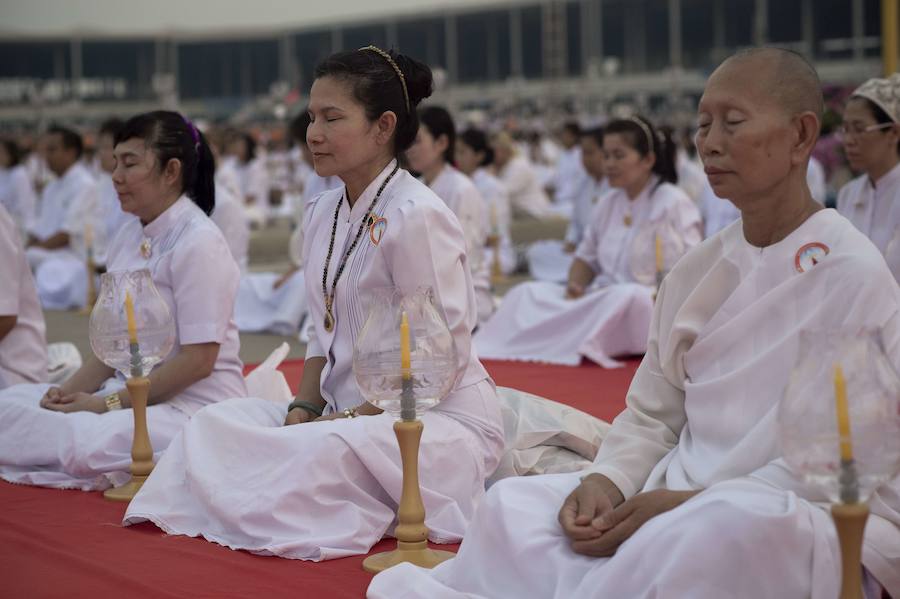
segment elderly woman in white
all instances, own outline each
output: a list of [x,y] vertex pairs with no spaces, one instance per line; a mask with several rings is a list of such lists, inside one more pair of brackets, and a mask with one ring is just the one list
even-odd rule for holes
[[[231,317],[239,274],[221,233],[206,215],[214,206],[212,155],[199,132],[178,113],[161,111],[138,115],[127,122],[117,138],[113,178],[124,211],[139,217],[128,222],[111,243],[109,271],[147,269],[171,312],[177,329],[176,347],[149,375],[151,386],[147,416],[152,445],[157,459],[195,411],[222,398],[246,394],[237,331]],[[0,477],[11,482],[87,490],[102,489],[128,480],[133,419],[123,377],[91,355],[77,372],[60,386],[18,384],[0,393]]]
[[[504,598],[689,597],[699,599],[729,597],[834,598],[840,585],[841,563],[836,533],[821,492],[803,485],[784,463],[776,432],[776,412],[798,354],[799,332],[806,328],[880,328],[889,360],[900,367],[900,292],[875,247],[844,218],[814,201],[806,183],[806,163],[818,135],[823,103],[817,73],[798,55],[774,48],[744,51],[724,62],[710,77],[699,105],[698,149],[716,194],[733,199],[743,218],[686,255],[664,281],[657,300],[647,353],[628,392],[626,409],[614,422],[591,468],[581,473],[512,479],[494,485],[479,508],[456,558],[429,572],[403,564],[374,577],[368,597]],[[894,480],[873,497],[862,559],[868,577],[866,597],[881,598],[881,585],[894,598],[900,594],[900,480]]]
[[503,448],[503,429],[495,387],[474,353],[470,335],[476,316],[472,283],[467,264],[465,236],[455,215],[430,189],[400,168],[395,156],[407,149],[418,131],[416,105],[432,91],[430,69],[405,56],[370,47],[334,55],[317,67],[309,108],[312,123],[306,133],[319,175],[340,175],[345,187],[319,195],[306,209],[303,259],[312,331],[298,397],[289,407],[261,399],[233,399],[200,411],[162,459],[126,512],[125,524],[149,520],[170,533],[200,536],[228,547],[296,559],[322,560],[366,552],[392,528],[401,491],[401,464],[391,416],[363,400],[352,371],[354,345],[366,316],[366,304],[376,289],[391,286],[409,294],[423,284],[433,288],[437,306],[448,323],[457,350],[456,383],[446,398],[421,417],[426,427],[419,456],[423,499],[432,541],[458,542]]
[[576,366],[585,357],[608,368],[619,365],[614,357],[645,352],[652,311],[654,290],[658,277],[671,268],[685,250],[699,243],[701,238],[699,213],[691,200],[675,184],[674,149],[669,138],[660,139],[650,123],[639,117],[609,122],[603,136],[606,173],[612,190],[598,200],[570,267],[567,285],[539,281],[520,284],[508,293],[492,318],[479,329],[475,341],[480,355],[486,358],[536,361]]

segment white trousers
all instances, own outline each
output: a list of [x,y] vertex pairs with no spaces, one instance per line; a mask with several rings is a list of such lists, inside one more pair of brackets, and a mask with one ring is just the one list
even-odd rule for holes
[[527,597],[531,599],[651,599],[712,599],[753,597],[835,599],[840,581],[840,554],[833,525],[827,512],[786,492],[747,478],[717,484],[675,509],[649,520],[609,558],[591,558],[573,552],[557,521],[557,513],[567,495],[578,485],[580,473],[506,479],[492,487],[478,508],[457,557],[429,571],[405,563],[375,576],[366,595],[372,599],[463,599],[495,599]]
[[[0,394],[0,478],[15,483],[60,488],[99,490],[122,484],[129,479],[133,433],[133,412],[127,409],[98,414],[91,412],[60,413],[42,408],[39,403],[50,384],[23,384],[7,388]],[[159,459],[173,438],[188,420],[188,416],[175,408],[163,404],[147,407],[147,420],[155,460]],[[97,394],[110,393],[115,390],[111,383]]]
[[242,276],[235,302],[234,312],[235,322],[241,332],[271,332],[286,336],[294,336],[298,334],[303,319],[306,315],[308,306],[306,297],[304,271],[298,270],[276,290],[273,285],[280,275],[273,273],[250,273]]

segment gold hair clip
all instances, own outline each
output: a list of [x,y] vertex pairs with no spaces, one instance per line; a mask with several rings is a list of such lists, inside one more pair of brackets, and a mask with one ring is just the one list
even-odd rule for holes
[[359,51],[371,51],[376,53],[385,59],[390,65],[396,73],[401,83],[402,88],[405,100],[407,113],[410,114],[410,104],[407,87],[404,76],[398,65],[388,53],[381,49],[373,45],[370,45],[365,47],[359,48]]

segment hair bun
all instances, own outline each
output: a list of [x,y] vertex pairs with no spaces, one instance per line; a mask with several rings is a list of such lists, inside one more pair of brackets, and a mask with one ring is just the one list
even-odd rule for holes
[[428,66],[414,59],[402,54],[391,51],[391,54],[404,76],[411,106],[410,109],[415,109],[423,99],[430,97],[433,91],[433,78],[431,70]]

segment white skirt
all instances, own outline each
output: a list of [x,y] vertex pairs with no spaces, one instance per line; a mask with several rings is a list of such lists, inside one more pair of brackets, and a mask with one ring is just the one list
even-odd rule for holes
[[645,352],[653,308],[652,289],[638,284],[615,284],[590,291],[581,298],[570,300],[565,298],[565,288],[561,285],[544,282],[529,282],[514,287],[506,296],[494,315],[479,328],[474,339],[479,357],[486,359],[533,361],[573,366],[578,365],[583,356],[607,368],[622,366],[613,357],[640,354]]
[[235,323],[241,332],[271,332],[286,336],[293,336],[298,334],[303,319],[307,312],[307,303],[303,270],[298,270],[276,290],[273,285],[280,275],[273,273],[256,273],[246,274],[241,277],[234,310]]
[[826,511],[764,483],[744,478],[717,484],[678,507],[649,520],[609,558],[595,558],[573,553],[556,517],[566,497],[579,483],[580,473],[506,479],[493,487],[478,509],[456,558],[429,570],[403,563],[374,577],[366,595],[372,599],[452,598],[479,599],[527,598],[572,599],[687,597],[695,599],[718,599],[724,597],[760,597],[833,599],[840,582],[840,554],[833,524]]
[[[50,384],[22,384],[0,391],[0,477],[8,482],[66,489],[100,490],[129,481],[133,432],[133,412],[127,409],[98,414],[91,412],[60,413],[42,408],[39,403]],[[165,404],[147,407],[147,419],[155,459],[157,461],[189,417],[178,409]],[[114,392],[122,384],[111,378],[97,395]]]
[[[255,398],[239,398],[211,405],[197,413],[165,454],[125,514],[124,525],[149,520],[170,534],[198,536],[222,545],[259,554],[318,561],[365,553],[393,528],[401,491],[402,474],[400,454],[391,416],[385,414],[283,427],[285,406]],[[460,420],[436,409],[423,414],[424,430],[419,457],[420,483],[432,542],[458,543],[484,490],[485,479],[496,466],[503,445],[492,446]],[[493,385],[487,380],[456,391],[495,401]]]

